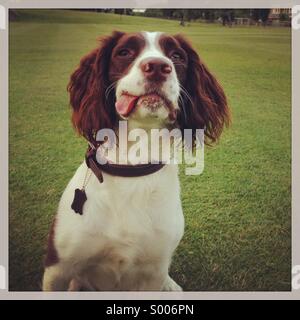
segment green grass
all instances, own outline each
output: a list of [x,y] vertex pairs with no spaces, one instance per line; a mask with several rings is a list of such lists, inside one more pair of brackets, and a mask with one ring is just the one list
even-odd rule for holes
[[27,10],[22,12],[17,21],[10,23],[10,262],[10,290],[40,290],[42,271],[42,262],[49,225],[56,211],[59,199],[66,185],[83,158],[86,143],[76,136],[71,126],[66,87],[70,75],[82,56],[97,45],[96,38],[115,29],[125,31],[148,30],[159,30],[171,33],[183,32],[189,37],[209,67],[222,83],[229,99],[233,116],[233,125],[226,131],[217,147],[206,149],[204,173],[200,176],[186,176],[181,174],[183,208],[186,220],[186,229],[184,237],[174,257],[171,274],[185,290],[203,291],[208,290],[290,290],[291,249],[291,34],[288,28],[235,27],[225,28],[221,26],[193,23],[183,28],[175,21],[136,17],[120,17],[116,15],[62,11]]

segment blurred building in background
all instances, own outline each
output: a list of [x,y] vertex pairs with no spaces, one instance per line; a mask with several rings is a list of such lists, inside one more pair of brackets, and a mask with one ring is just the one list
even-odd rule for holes
[[290,26],[291,21],[292,17],[292,9],[290,8],[274,8],[270,10],[269,19],[270,24],[275,25]]
[[270,10],[269,19],[276,20],[284,20],[284,19],[288,20],[292,18],[292,9],[290,8],[274,8]]

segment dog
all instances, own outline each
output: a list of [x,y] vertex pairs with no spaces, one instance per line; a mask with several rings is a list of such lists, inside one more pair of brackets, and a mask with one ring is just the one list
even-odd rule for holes
[[[103,291],[117,290],[122,291],[179,291],[183,289],[168,275],[172,257],[184,233],[184,219],[180,198],[180,188],[177,164],[164,165],[153,173],[135,177],[120,176],[102,172],[103,184],[93,172],[89,174],[88,182],[84,189],[87,199],[83,205],[82,214],[76,214],[72,208],[74,197],[74,190],[82,188],[83,181],[87,179],[88,166],[85,160],[80,166],[64,191],[49,235],[43,282],[43,291],[76,291],[80,290]],[[111,35],[100,38],[100,46],[82,58],[79,66],[71,76],[68,88],[72,113],[72,122],[78,133],[90,141],[101,128],[108,128],[116,131],[118,120],[126,121],[130,129],[141,128],[148,131],[153,128],[169,128],[190,129],[205,128],[205,143],[210,145],[218,141],[224,126],[228,125],[230,121],[229,109],[224,91],[219,83],[208,69],[191,44],[183,35],[169,35],[159,32],[149,32],[129,33],[114,31]]]

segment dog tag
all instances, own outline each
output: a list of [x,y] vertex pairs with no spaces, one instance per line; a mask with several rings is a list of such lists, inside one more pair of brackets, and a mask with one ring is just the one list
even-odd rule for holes
[[75,212],[81,215],[83,214],[83,206],[87,199],[87,197],[84,189],[78,189],[78,187],[75,191],[74,196],[73,203],[72,201],[71,207]]

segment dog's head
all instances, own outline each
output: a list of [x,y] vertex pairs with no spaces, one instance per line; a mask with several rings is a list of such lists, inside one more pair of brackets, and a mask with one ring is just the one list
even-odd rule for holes
[[102,38],[100,47],[83,57],[77,70],[72,74],[68,88],[70,95],[70,102],[73,109],[72,121],[74,125],[81,134],[90,139],[101,128],[114,128],[118,119],[134,120],[139,126],[152,128],[176,126],[182,129],[205,129],[206,142],[214,142],[218,140],[224,125],[229,123],[229,112],[225,95],[223,89],[215,78],[209,71],[189,42],[181,35],[172,36],[157,32],[153,33],[144,32],[136,33],[113,32],[112,35]]

